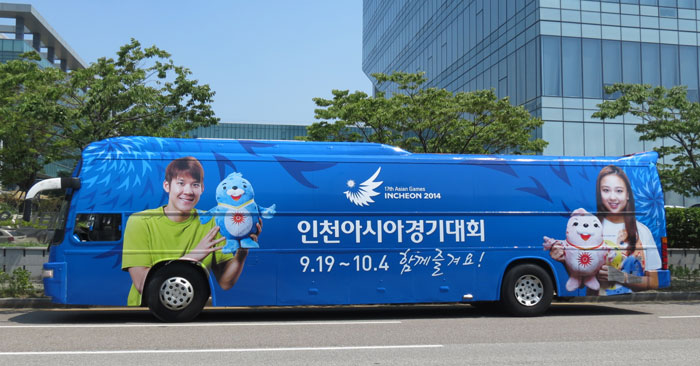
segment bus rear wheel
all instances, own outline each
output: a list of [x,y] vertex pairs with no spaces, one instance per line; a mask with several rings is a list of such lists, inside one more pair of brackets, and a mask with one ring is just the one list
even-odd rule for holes
[[542,314],[548,309],[551,304],[553,296],[553,286],[551,278],[547,272],[540,266],[533,264],[519,264],[508,270],[504,277],[501,292],[501,304],[504,310],[510,314],[516,316],[537,316]]
[[209,297],[210,291],[205,276],[192,264],[174,262],[159,269],[149,281],[145,293],[147,297],[146,301],[152,313],[159,319],[166,322],[184,322],[192,320],[200,313]]

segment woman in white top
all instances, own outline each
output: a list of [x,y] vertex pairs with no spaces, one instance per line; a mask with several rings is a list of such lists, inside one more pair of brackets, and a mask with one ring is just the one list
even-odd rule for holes
[[[603,239],[617,245],[624,256],[628,258],[633,256],[641,266],[642,273],[635,274],[621,268],[621,263],[617,266],[603,265],[597,276],[601,286],[601,295],[607,294],[627,292],[623,287],[636,291],[658,288],[658,277],[655,271],[661,267],[661,260],[653,237],[648,227],[636,220],[635,213],[635,201],[629,180],[625,173],[617,166],[610,165],[603,168],[598,175],[596,186],[597,215],[603,225]],[[550,256],[557,261],[564,261],[565,254],[562,243],[555,243],[550,249]]]
[[603,225],[603,238],[619,245],[624,255],[628,257],[633,256],[640,262],[645,274],[641,276],[636,276],[626,273],[621,273],[614,268],[604,264],[598,275],[599,282],[612,285],[619,283],[635,291],[658,288],[658,282],[656,274],[653,270],[658,270],[661,266],[661,260],[653,237],[648,227],[636,220],[634,197],[628,177],[618,166],[610,165],[602,169],[598,176],[596,186],[596,199],[598,216]]

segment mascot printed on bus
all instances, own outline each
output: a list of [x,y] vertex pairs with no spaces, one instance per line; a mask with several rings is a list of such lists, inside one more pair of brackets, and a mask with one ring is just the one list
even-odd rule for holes
[[226,243],[221,252],[226,254],[236,252],[238,248],[258,248],[259,244],[248,236],[256,231],[256,224],[260,218],[271,219],[275,213],[276,205],[274,204],[267,208],[259,207],[254,200],[254,191],[251,183],[243,177],[242,173],[234,172],[218,184],[216,191],[217,206],[204,213],[200,213],[200,219],[203,225],[213,217],[220,228],[221,235],[226,238]]
[[596,276],[603,265],[619,261],[619,251],[612,250],[611,246],[603,239],[603,228],[599,219],[584,209],[580,208],[573,212],[567,224],[566,235],[566,240],[563,242],[544,236],[544,248],[549,251],[556,242],[562,243],[564,255],[563,261],[570,277],[566,284],[566,289],[571,292],[583,285],[597,292],[601,288]]

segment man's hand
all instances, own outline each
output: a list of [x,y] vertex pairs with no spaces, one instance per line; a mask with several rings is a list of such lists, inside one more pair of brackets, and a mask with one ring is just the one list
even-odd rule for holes
[[211,253],[218,250],[222,250],[222,247],[216,247],[216,245],[227,239],[223,238],[215,239],[218,233],[220,228],[216,226],[211,229],[190,253],[188,253],[179,259],[201,262],[205,258]]
[[262,225],[263,223],[262,218],[259,218],[259,222],[256,225],[257,230],[255,233],[251,233],[249,237],[253,240],[253,241],[258,242],[258,240],[259,236],[262,231]]

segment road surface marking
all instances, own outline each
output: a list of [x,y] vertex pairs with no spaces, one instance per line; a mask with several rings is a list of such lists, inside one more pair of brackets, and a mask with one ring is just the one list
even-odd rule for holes
[[397,349],[411,349],[440,348],[444,347],[443,345],[435,344],[433,345],[398,345],[376,346],[347,346],[325,347],[293,347],[271,348],[243,348],[221,349],[200,349],[184,350],[180,349],[166,350],[129,350],[97,351],[55,351],[33,352],[0,352],[0,356],[38,356],[79,355],[95,355],[118,354],[155,354],[178,353],[212,353],[249,352],[277,352],[300,351],[331,351],[354,350],[374,350]]
[[660,319],[675,319],[692,318],[700,318],[700,315],[688,315],[686,316],[659,316]]

